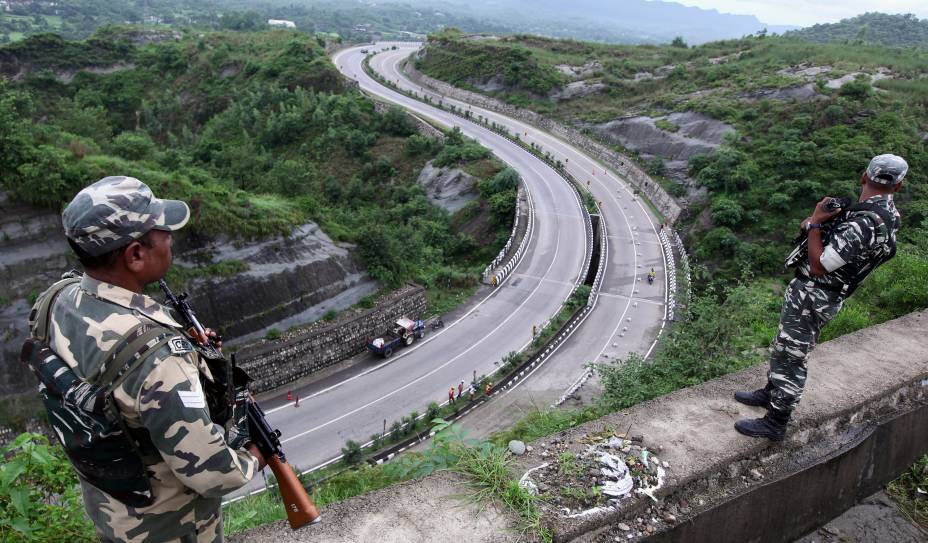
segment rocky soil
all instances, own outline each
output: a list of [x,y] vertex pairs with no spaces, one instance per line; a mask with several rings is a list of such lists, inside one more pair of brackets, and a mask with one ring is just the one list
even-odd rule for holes
[[[642,496],[654,497],[654,492],[664,484],[665,475],[670,466],[645,444],[642,437],[607,430],[592,433],[571,442],[556,437],[538,443],[543,463],[528,470],[520,479],[520,485],[542,498],[543,515],[575,518],[598,513],[623,506],[624,502]],[[659,510],[652,508],[653,522],[642,517],[630,525],[623,523],[618,528],[633,537],[651,535],[664,523],[674,524],[679,511]],[[518,453],[517,441],[509,444],[511,452]]]

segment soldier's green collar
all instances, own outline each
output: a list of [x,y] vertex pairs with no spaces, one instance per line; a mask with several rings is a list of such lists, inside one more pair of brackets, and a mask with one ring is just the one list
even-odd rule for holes
[[85,274],[80,282],[81,289],[90,295],[135,311],[161,324],[175,328],[182,328],[162,305],[147,295],[136,293],[115,285],[95,279]]

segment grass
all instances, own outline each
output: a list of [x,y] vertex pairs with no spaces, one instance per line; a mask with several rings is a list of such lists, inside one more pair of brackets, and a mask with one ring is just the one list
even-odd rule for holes
[[468,484],[473,492],[469,497],[471,502],[480,504],[497,500],[518,516],[521,522],[519,528],[524,531],[532,532],[544,541],[552,541],[553,535],[543,524],[537,505],[538,498],[520,486],[517,480],[511,475],[511,461],[505,449],[485,442],[477,446],[462,449],[460,459],[452,470],[472,478]]
[[924,455],[903,474],[887,486],[887,491],[899,506],[901,512],[907,519],[918,526],[924,533],[928,534],[928,493],[928,455]]
[[476,293],[480,286],[450,287],[443,287],[433,286],[426,289],[426,297],[428,309],[426,317],[439,316],[449,312],[456,308]]

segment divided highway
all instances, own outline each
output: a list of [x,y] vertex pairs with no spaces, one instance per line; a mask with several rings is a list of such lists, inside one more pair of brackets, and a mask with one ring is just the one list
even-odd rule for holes
[[[420,44],[400,43],[376,44],[371,50],[384,50],[371,58],[370,65],[373,70],[402,89],[429,95],[432,101],[469,109],[474,117],[479,115],[503,126],[526,142],[533,142],[562,162],[573,177],[582,183],[589,183],[588,188],[599,202],[608,237],[607,262],[596,307],[566,344],[529,378],[477,411],[493,411],[492,417],[477,415],[465,419],[462,424],[478,435],[485,435],[520,419],[528,409],[550,405],[561,397],[569,386],[584,376],[588,362],[601,362],[624,357],[631,352],[650,353],[665,323],[667,287],[664,256],[658,236],[659,220],[643,202],[635,197],[628,183],[596,161],[553,135],[501,114],[437,94],[410,81],[402,69],[402,64]],[[517,270],[504,289],[518,286],[521,280],[530,278],[525,271]],[[654,268],[658,280],[651,286],[646,281],[647,271]],[[336,65],[347,63],[337,60]]]
[[[471,123],[462,123],[463,134],[478,140],[519,172],[532,198],[536,215],[533,236],[516,271],[520,275],[494,291],[462,317],[386,361],[370,356],[368,369],[327,387],[321,382],[299,391],[301,398],[298,408],[288,404],[266,409],[271,425],[283,432],[282,442],[290,463],[300,470],[312,468],[337,455],[348,439],[363,443],[382,430],[385,419],[388,425],[413,411],[424,412],[428,404],[446,397],[448,388],[463,379],[469,382],[475,370],[478,375],[491,373],[504,353],[523,349],[531,340],[532,324],[538,324],[557,312],[581,277],[589,251],[583,212],[575,192],[557,173],[538,159],[499,135]],[[359,80],[364,89],[446,125],[460,124],[458,118],[415,101],[381,86],[364,74],[360,64],[364,56],[356,48],[337,54],[336,62],[348,76]],[[229,498],[264,487],[263,480],[255,480]]]
[[[429,403],[445,398],[449,386],[474,374],[489,374],[504,353],[524,348],[531,340],[532,326],[540,324],[556,313],[581,277],[589,251],[581,206],[573,189],[555,171],[522,148],[482,126],[384,87],[365,73],[362,64],[365,55],[358,46],[337,52],[332,60],[343,74],[357,81],[363,91],[396,104],[421,117],[446,126],[459,126],[465,135],[474,138],[519,172],[532,199],[536,215],[534,232],[522,260],[505,282],[460,318],[386,361],[371,356],[364,367],[294,390],[302,396],[299,405],[265,403],[270,423],[283,432],[283,444],[291,464],[301,471],[318,466],[335,456],[348,439],[363,443],[393,421],[414,411],[423,412]],[[666,295],[663,254],[657,236],[657,220],[623,181],[595,161],[551,135],[498,114],[471,106],[472,111],[503,125],[567,162],[567,169],[581,182],[590,181],[589,189],[600,202],[609,240],[603,282],[595,308],[557,353],[531,375],[464,419],[464,424],[484,435],[521,417],[525,409],[550,405],[586,372],[586,363],[650,350],[664,325]],[[398,44],[395,51],[380,43],[373,48],[385,50],[371,58],[372,68],[401,87],[423,92],[401,73],[400,64],[418,45]],[[256,480],[227,498],[263,488],[263,480]],[[659,279],[651,286],[643,279],[653,266]],[[443,96],[444,102],[467,106]]]

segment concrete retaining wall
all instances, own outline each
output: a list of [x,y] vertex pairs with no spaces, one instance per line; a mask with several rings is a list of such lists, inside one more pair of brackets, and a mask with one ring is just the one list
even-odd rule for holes
[[[578,130],[561,124],[527,109],[519,108],[484,95],[464,90],[430,77],[418,71],[410,58],[405,64],[406,73],[412,81],[424,87],[428,87],[436,92],[519,120],[546,131],[580,149],[592,157],[602,162],[625,178],[644,194],[671,223],[675,222],[681,213],[681,207],[664,189],[628,157],[609,148],[585,135]],[[424,55],[428,48],[420,50]]]
[[409,285],[385,298],[375,308],[352,315],[346,315],[336,322],[317,322],[289,338],[246,347],[236,353],[236,362],[252,376],[252,392],[261,392],[277,388],[364,351],[368,341],[388,330],[394,321],[400,317],[421,318],[427,308],[424,288],[418,285]]

